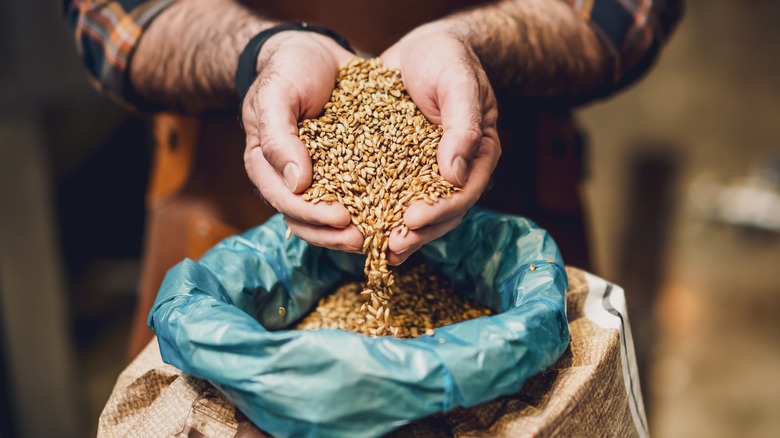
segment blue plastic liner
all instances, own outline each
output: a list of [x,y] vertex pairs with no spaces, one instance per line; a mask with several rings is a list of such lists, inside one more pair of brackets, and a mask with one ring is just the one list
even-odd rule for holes
[[[187,259],[168,272],[147,322],[158,336],[163,360],[189,374],[209,380],[262,429],[276,436],[313,436],[354,437],[379,436],[419,418],[458,407],[472,406],[519,390],[527,378],[556,362],[570,341],[565,311],[567,279],[559,251],[551,237],[527,219],[475,208],[469,212],[459,227],[419,250],[426,260],[451,280],[456,290],[491,307],[498,314],[435,329],[435,336],[401,340],[388,337],[374,338],[339,330],[298,331],[286,330],[317,305],[319,299],[340,282],[361,277],[365,257],[312,246],[297,238],[285,239],[286,225],[279,214],[265,224],[220,242],[197,262]],[[279,306],[286,308],[285,316],[279,316]]]

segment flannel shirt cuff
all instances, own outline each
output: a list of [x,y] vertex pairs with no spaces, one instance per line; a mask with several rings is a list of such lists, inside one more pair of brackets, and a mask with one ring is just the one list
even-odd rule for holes
[[145,28],[151,23],[156,16],[172,4],[175,0],[120,0],[116,1],[94,0],[74,0],[67,6],[66,15],[75,37],[79,54],[96,88],[111,98],[131,107],[147,110],[156,109],[155,105],[139,96],[132,88],[129,78],[129,67],[132,56]]

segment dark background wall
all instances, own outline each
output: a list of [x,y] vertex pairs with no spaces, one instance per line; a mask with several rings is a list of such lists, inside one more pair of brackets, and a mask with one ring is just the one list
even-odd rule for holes
[[[143,199],[149,165],[149,150],[146,121],[130,115],[94,92],[86,80],[56,2],[3,1],[0,5],[0,186],[0,390],[0,436],[94,436],[96,417],[122,362],[126,334],[123,328],[134,304],[143,221]],[[105,358],[102,365],[90,352]]]
[[[711,205],[722,187],[760,184],[770,193],[780,193],[769,177],[780,153],[780,26],[780,3],[775,0],[690,0],[686,19],[652,73],[637,86],[612,99],[584,109],[580,118],[590,137],[591,178],[583,189],[589,201],[597,273],[626,286],[638,351],[643,360],[644,387],[649,406],[654,437],[772,436],[780,427],[780,327],[775,316],[780,312],[780,242],[779,233],[727,223]],[[124,363],[127,331],[134,300],[143,223],[143,197],[150,163],[149,120],[131,115],[96,94],[87,83],[58,10],[59,2],[3,1],[0,5],[0,316],[0,436],[94,436],[97,418]],[[765,205],[749,199],[736,209],[748,213]]]

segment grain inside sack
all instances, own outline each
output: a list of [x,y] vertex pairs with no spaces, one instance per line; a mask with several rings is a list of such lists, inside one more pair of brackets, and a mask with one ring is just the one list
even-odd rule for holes
[[[401,265],[396,273],[394,287],[396,291],[390,301],[393,311],[389,313],[388,325],[394,328],[391,334],[400,338],[412,338],[424,335],[433,336],[435,328],[483,316],[490,315],[490,310],[477,303],[463,298],[454,291],[449,281],[435,273],[429,264],[422,263],[414,266]],[[317,308],[299,323],[296,328],[301,329],[337,328],[370,335],[372,327],[366,326],[364,314],[356,311],[359,307],[368,305],[369,299],[360,294],[361,283],[356,281],[346,283],[340,286],[332,293],[321,299]]]
[[[384,67],[379,59],[356,59],[340,69],[335,88],[321,118],[302,121],[299,125],[299,136],[310,152],[313,164],[313,183],[301,197],[310,202],[339,202],[349,211],[352,221],[364,235],[363,251],[367,256],[364,271],[366,281],[363,289],[356,283],[344,285],[333,294],[323,299],[317,311],[301,323],[301,328],[337,327],[376,336],[391,334],[398,337],[413,337],[434,327],[485,314],[487,309],[477,310],[450,290],[445,294],[437,281],[429,282],[438,286],[436,291],[426,289],[424,284],[415,284],[411,280],[433,275],[428,267],[414,268],[404,280],[405,287],[401,287],[393,272],[389,270],[386,255],[391,230],[399,226],[403,235],[409,232],[402,218],[408,206],[419,199],[433,205],[440,198],[449,198],[459,190],[440,176],[437,161],[437,148],[442,135],[442,126],[431,124],[413,102],[404,88],[399,71]],[[446,300],[455,312],[461,312],[464,317],[453,314],[440,319],[440,324],[413,313],[433,310],[444,295],[451,296]],[[333,310],[328,310],[326,304],[340,311],[342,324],[335,320]],[[425,303],[426,294],[439,297]]]

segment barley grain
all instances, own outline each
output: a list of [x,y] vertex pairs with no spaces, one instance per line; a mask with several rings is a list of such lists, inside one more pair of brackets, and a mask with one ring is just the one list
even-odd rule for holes
[[[310,202],[339,202],[349,211],[352,221],[365,236],[361,251],[367,255],[365,266],[366,286],[361,295],[370,294],[375,305],[359,311],[365,318],[370,334],[381,334],[397,331],[390,321],[394,321],[393,272],[388,270],[387,255],[390,231],[401,226],[401,235],[406,236],[409,230],[403,221],[403,214],[412,202],[419,200],[432,204],[443,198],[447,199],[459,190],[440,176],[436,162],[437,150],[443,131],[441,127],[430,123],[412,101],[405,89],[399,72],[383,66],[379,59],[364,60],[356,59],[340,69],[335,88],[322,116],[299,123],[299,136],[311,155],[313,167],[313,182],[301,198]],[[374,317],[366,311],[383,307],[384,311]]]
[[[339,328],[373,336],[388,334],[401,338],[414,338],[424,335],[431,337],[435,335],[435,328],[491,314],[490,310],[480,304],[464,299],[454,290],[449,282],[434,272],[430,266],[424,263],[412,267],[403,265],[396,276],[395,292],[391,303],[393,311],[389,313],[390,307],[377,308],[376,296],[358,294],[362,286],[360,282],[354,281],[338,286],[334,292],[322,298],[315,309],[304,318],[295,328],[303,329]],[[359,308],[366,308],[365,318],[361,312],[355,311]],[[372,326],[369,322],[377,323]]]

